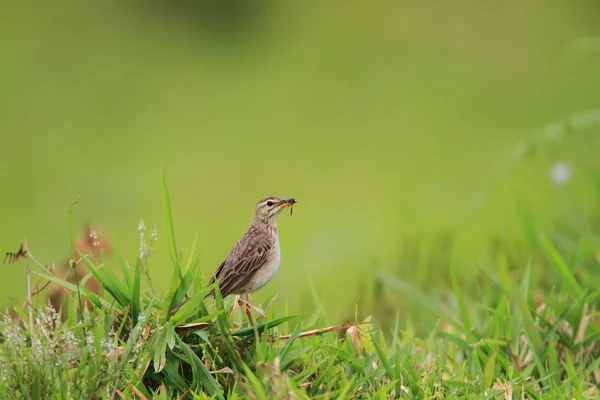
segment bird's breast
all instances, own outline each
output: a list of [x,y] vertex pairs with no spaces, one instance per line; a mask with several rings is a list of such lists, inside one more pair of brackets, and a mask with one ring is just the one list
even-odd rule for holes
[[269,254],[265,263],[256,273],[248,286],[249,291],[252,292],[257,290],[261,288],[273,278],[279,267],[280,263],[280,249],[278,237],[274,246]]

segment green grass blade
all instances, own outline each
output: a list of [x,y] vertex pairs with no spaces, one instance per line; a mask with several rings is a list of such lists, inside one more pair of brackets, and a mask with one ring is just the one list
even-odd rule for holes
[[223,398],[221,389],[216,381],[199,358],[188,345],[184,343],[178,335],[175,335],[179,345],[187,357],[186,361],[191,365],[195,383],[201,384],[202,389],[206,390],[210,396],[218,396],[219,398]]
[[215,287],[216,283],[212,284],[193,296],[170,317],[169,320],[173,325],[178,325],[192,316],[196,314],[198,308],[206,295]]
[[152,339],[150,343],[151,345],[152,357],[154,368],[154,372],[157,373],[165,368],[167,361],[166,351],[167,349],[167,337],[168,335],[167,330],[171,328],[170,324],[168,322],[158,330],[154,332]]
[[90,271],[96,278],[105,290],[109,292],[121,306],[125,307],[131,304],[131,298],[124,283],[119,281],[119,280],[110,269],[103,268],[102,271],[81,252],[79,251],[81,257]]
[[141,309],[140,305],[141,301],[140,289],[141,269],[141,261],[139,257],[138,257],[135,268],[133,284],[132,291],[132,315],[133,325],[137,324],[139,314]]
[[129,289],[131,290],[133,284],[131,276],[131,272],[129,268],[128,264],[121,251],[117,248],[115,248],[119,265],[121,269],[122,274]]
[[270,400],[262,384],[253,372],[249,369],[247,365],[244,364],[244,368],[245,374],[248,379],[254,390],[254,394],[258,399],[263,400]]
[[363,363],[352,354],[338,348],[332,346],[316,343],[312,344],[316,347],[324,350],[351,364],[356,370],[360,370],[364,367]]
[[548,347],[548,366],[549,372],[553,381],[555,385],[559,386],[561,384],[561,380],[558,355],[556,349],[557,343],[557,339],[554,335],[550,340]]
[[577,400],[584,400],[585,398],[581,392],[582,384],[581,379],[580,381],[579,375],[573,363],[572,358],[568,351],[565,355],[565,369],[569,378],[571,385],[572,393]]
[[527,338],[533,354],[536,365],[538,368],[540,373],[544,373],[544,364],[542,360],[544,352],[544,345],[542,339],[531,315],[531,313],[524,296],[519,293],[518,299],[521,310],[525,332]]
[[174,363],[168,362],[164,367],[163,371],[166,378],[167,387],[176,388],[181,393],[185,392],[187,388],[186,385],[185,380],[179,373]]
[[170,198],[167,185],[166,177],[163,171],[161,170],[162,181],[163,201],[163,206],[165,221],[167,243],[168,247],[169,255],[173,265],[176,269],[180,269],[179,265],[178,254],[175,237],[173,220],[172,215]]
[[566,283],[568,287],[577,297],[581,296],[583,291],[576,279],[573,273],[554,246],[549,242],[545,236],[542,236],[541,241],[543,247],[547,254],[550,258],[562,277],[564,282]]
[[195,256],[197,243],[199,232],[197,231],[193,241],[191,250],[189,254],[187,263],[184,271],[186,272],[190,270],[190,269],[194,264],[197,265],[200,256],[201,251],[197,256]]
[[495,350],[489,358],[485,366],[484,371],[484,385],[486,389],[490,388],[493,382],[495,366],[496,356],[497,352]]
[[[32,273],[40,277],[56,283],[71,291],[75,293],[77,292],[77,286],[71,283],[64,280],[51,275],[40,272],[32,271]],[[94,306],[100,309],[104,306],[106,307],[110,307],[109,303],[95,294],[83,287],[79,287],[80,291],[91,301]],[[69,304],[73,304],[73,302],[69,302]]]
[[468,311],[464,300],[462,294],[462,292],[459,286],[453,269],[451,267],[450,274],[452,285],[459,307],[462,319],[464,326],[464,332],[466,333],[472,331],[472,326]]
[[372,334],[372,342],[374,345],[379,358],[389,378],[392,380],[396,378],[395,374],[395,370],[390,363],[379,341],[377,337],[376,339]]
[[488,326],[485,333],[485,337],[496,337],[500,335],[502,331],[501,323],[503,316],[507,315],[508,297],[506,294],[503,294],[495,310]]
[[355,379],[356,379],[356,375],[353,375],[352,377],[341,390],[337,396],[336,395],[336,399],[344,400],[349,392],[353,384]]
[[280,357],[282,370],[287,370],[289,365],[293,362],[293,359],[288,359],[287,357],[295,341],[301,332],[301,326],[302,325],[298,324],[290,336],[290,337],[286,342],[281,348],[276,356]]

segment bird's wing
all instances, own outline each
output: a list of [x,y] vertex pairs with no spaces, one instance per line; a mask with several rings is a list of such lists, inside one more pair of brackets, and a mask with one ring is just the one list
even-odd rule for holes
[[219,287],[222,297],[225,297],[243,288],[262,266],[267,262],[269,253],[271,249],[270,241],[260,240],[251,241],[241,240],[232,250],[228,257],[221,265],[209,282],[209,285],[215,281],[215,278],[220,280]]

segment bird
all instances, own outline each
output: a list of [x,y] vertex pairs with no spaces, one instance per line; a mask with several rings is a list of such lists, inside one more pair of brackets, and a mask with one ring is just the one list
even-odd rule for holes
[[[209,281],[208,286],[219,280],[219,289],[223,298],[233,294],[237,294],[245,296],[260,289],[272,279],[280,266],[281,255],[277,222],[278,215],[285,209],[290,208],[291,215],[293,205],[298,202],[293,198],[283,198],[275,196],[268,196],[261,199],[256,205],[254,217],[250,226],[234,245],[225,259],[220,265]],[[192,298],[188,298],[170,309],[168,313],[174,313]],[[214,288],[204,298],[214,295]]]

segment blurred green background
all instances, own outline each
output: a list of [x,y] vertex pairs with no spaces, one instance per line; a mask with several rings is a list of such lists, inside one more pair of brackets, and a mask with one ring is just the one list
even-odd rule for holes
[[[582,112],[593,121],[600,106],[599,10],[597,2],[504,2],[500,4],[469,2],[346,2],[342,3],[245,1],[204,2],[155,0],[144,2],[72,2],[4,5],[0,23],[0,103],[1,251],[15,251],[25,235],[31,251],[41,262],[63,262],[68,254],[67,207],[81,195],[81,202],[74,208],[74,227],[79,231],[88,221],[115,240],[131,263],[137,255],[140,217],[150,229],[156,223],[160,229],[150,268],[156,286],[165,289],[172,270],[166,250],[160,176],[161,165],[168,179],[178,244],[187,259],[196,231],[202,251],[202,269],[208,278],[251,221],[256,202],[266,195],[293,196],[298,200],[293,216],[280,216],[282,267],[272,283],[252,297],[258,301],[273,291],[295,311],[310,308],[308,274],[332,315],[347,315],[360,290],[358,284],[376,268],[408,271],[412,265],[398,265],[399,246],[403,235],[427,237],[447,228],[457,234],[452,260],[468,272],[482,255],[488,235],[501,234],[517,238],[522,235],[515,204],[525,198],[544,222],[566,207],[594,212],[598,198],[593,179],[600,171],[597,130],[588,135],[559,135],[523,157],[515,157],[515,146],[548,125]],[[2,264],[1,303],[22,302],[26,293],[23,266]],[[573,175],[567,185],[555,185],[549,171],[554,164],[569,164]],[[517,158],[514,168],[494,181],[499,169]],[[489,185],[476,208],[473,200]]]

